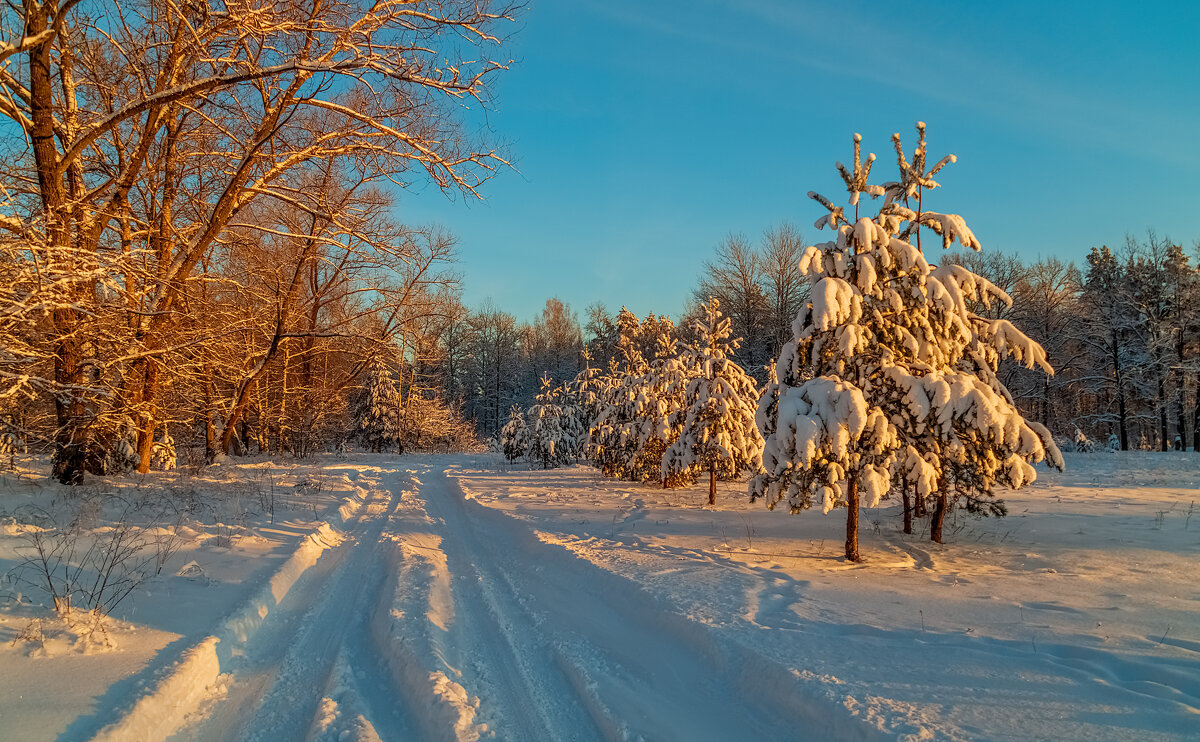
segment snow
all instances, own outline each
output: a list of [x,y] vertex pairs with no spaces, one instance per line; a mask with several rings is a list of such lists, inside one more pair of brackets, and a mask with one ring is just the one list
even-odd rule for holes
[[[164,571],[121,603],[109,628],[116,646],[81,650],[63,643],[38,654],[15,635],[34,615],[49,616],[32,589],[0,611],[0,737],[25,740],[146,739],[418,739],[976,739],[1181,740],[1200,734],[1200,598],[1194,575],[1200,548],[1200,476],[1190,453],[1066,453],[1066,471],[1044,473],[1026,490],[1005,493],[1010,516],[979,519],[952,513],[944,546],[901,533],[899,507],[889,499],[862,511],[862,565],[840,558],[841,522],[812,512],[790,517],[747,502],[745,481],[720,483],[719,507],[707,507],[707,484],[673,490],[604,478],[587,466],[512,472],[498,456],[356,456],[297,465],[265,462],[214,467],[191,482],[202,501],[227,506],[269,469],[278,491],[319,477],[322,491],[243,518],[236,536],[217,544],[215,525],[197,517]],[[19,475],[5,474],[0,556],[8,570],[28,528],[15,514],[22,503],[64,509],[63,488],[44,482],[46,462],[25,458]],[[156,472],[144,478],[104,480],[107,487],[133,492],[186,485],[182,472]],[[914,480],[929,475],[909,449],[900,455]]]

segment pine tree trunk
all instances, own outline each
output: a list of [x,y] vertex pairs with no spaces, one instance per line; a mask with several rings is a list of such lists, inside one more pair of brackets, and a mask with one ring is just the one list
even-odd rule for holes
[[861,561],[858,544],[859,498],[857,478],[851,477],[848,484],[848,494],[846,528],[845,555],[847,561],[854,562]]
[[286,446],[285,439],[288,427],[287,418],[287,405],[289,394],[289,384],[291,351],[284,351],[283,356],[279,398],[279,409],[276,427],[276,449],[277,455],[282,455]]
[[903,533],[912,535],[912,501],[907,484],[901,486],[903,510]]
[[939,490],[936,496],[935,506],[931,523],[931,533],[930,537],[931,541],[941,544],[943,541],[943,526],[946,513],[948,507],[947,496],[943,486],[939,485]]
[[1181,451],[1187,450],[1187,443],[1188,439],[1186,425],[1186,416],[1184,398],[1184,381],[1182,371],[1177,376],[1176,400],[1177,436],[1178,437]]
[[709,504],[711,506],[715,506],[716,502],[716,488],[715,467],[710,467]]

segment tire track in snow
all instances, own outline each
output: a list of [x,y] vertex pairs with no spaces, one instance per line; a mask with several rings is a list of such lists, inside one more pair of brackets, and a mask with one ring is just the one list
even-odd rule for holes
[[812,735],[819,738],[878,739],[879,734],[837,706],[841,699],[805,695],[797,673],[720,636],[719,632],[678,614],[635,584],[543,540],[525,523],[473,501],[445,471],[420,465],[405,487],[401,476],[384,475],[391,492],[385,497],[375,491],[367,513],[297,583],[230,665],[226,697],[177,737],[188,740],[365,739],[477,740],[778,739]]
[[[490,648],[498,644],[511,650],[524,681],[518,686],[537,707],[551,734],[529,735],[530,718],[505,719],[502,713],[490,715],[489,705],[513,709],[512,683],[506,667],[478,687],[482,715],[491,716],[500,739],[782,739],[803,736],[849,740],[882,738],[878,730],[845,712],[840,699],[806,694],[798,673],[733,642],[721,641],[716,631],[676,613],[629,580],[579,558],[560,546],[543,542],[528,524],[476,502],[445,472],[430,472],[420,491],[430,511],[445,523],[444,547],[452,570],[479,574],[478,590],[493,618],[492,632],[482,634],[476,648],[485,656],[485,671],[494,660],[505,664],[505,654]],[[458,605],[458,610],[473,619],[483,612]],[[497,688],[495,675],[505,682]]]
[[[388,703],[381,703],[377,693],[362,692],[358,689],[391,684],[379,665],[377,652],[369,645],[368,620],[385,594],[388,543],[381,536],[403,497],[395,482],[384,499],[377,496],[367,503],[367,513],[345,541],[322,557],[263,624],[242,655],[234,659],[225,698],[211,707],[204,720],[180,732],[176,738],[191,740],[230,739],[254,740],[303,739],[320,730],[321,712],[330,699],[326,692],[354,693],[367,726],[387,739],[413,737],[404,717],[402,700],[385,693]],[[339,662],[346,663],[356,682],[349,684],[338,682],[346,674],[339,669]]]
[[[466,692],[479,699],[479,723],[475,732],[506,740],[565,739],[581,740],[605,738],[586,697],[580,697],[577,686],[563,670],[558,657],[544,639],[543,629],[522,606],[503,576],[496,556],[487,550],[489,534],[477,532],[460,489],[450,483],[443,472],[430,470],[423,474],[419,492],[436,534],[440,535],[439,554],[434,558],[441,562],[449,576],[454,619],[446,623],[444,610],[431,601],[426,623],[433,627],[429,639],[433,652],[451,668]],[[436,597],[439,583],[436,578],[428,597]]]

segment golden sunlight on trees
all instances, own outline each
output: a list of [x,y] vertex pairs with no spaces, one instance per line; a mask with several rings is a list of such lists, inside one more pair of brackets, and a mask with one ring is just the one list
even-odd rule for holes
[[[499,44],[514,9],[504,2],[294,3],[229,2],[215,6],[154,2],[83,4],[69,0],[6,6],[1,17],[6,41],[0,48],[0,109],[8,132],[25,146],[6,160],[0,219],[14,281],[4,314],[36,323],[37,351],[23,338],[5,342],[5,395],[48,392],[55,397],[55,477],[73,483],[85,471],[100,472],[117,429],[132,421],[143,462],[159,423],[164,388],[198,386],[219,446],[228,448],[257,381],[280,360],[296,364],[309,392],[318,354],[358,336],[384,341],[412,326],[412,313],[449,281],[439,267],[450,255],[446,239],[386,223],[387,196],[374,185],[386,181],[403,186],[426,178],[448,191],[470,195],[506,161],[494,147],[472,136],[464,125],[465,107],[486,105],[490,80],[509,65]],[[190,364],[164,364],[175,353],[188,357]],[[237,345],[234,356],[219,350],[227,342]]]

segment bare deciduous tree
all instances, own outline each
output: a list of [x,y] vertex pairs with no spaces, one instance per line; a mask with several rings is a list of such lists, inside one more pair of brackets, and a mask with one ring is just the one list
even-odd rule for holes
[[310,228],[331,219],[300,192],[305,173],[334,158],[363,180],[388,180],[402,186],[427,177],[441,188],[470,195],[505,161],[492,147],[467,135],[462,104],[486,104],[488,81],[508,63],[498,56],[499,35],[514,9],[503,2],[420,2],[332,5],[316,0],[296,4],[224,3],[219,10],[203,5],[53,2],[8,4],[0,13],[5,43],[0,44],[0,112],[25,140],[4,178],[10,192],[0,211],[0,229],[40,251],[40,267],[63,296],[47,305],[44,344],[53,361],[53,374],[42,386],[53,389],[57,410],[55,476],[77,482],[83,470],[96,471],[105,443],[94,435],[105,414],[136,415],[143,449],[155,425],[163,358],[172,351],[190,283],[204,279],[205,264],[215,247],[236,239],[239,218],[267,200],[310,216]]

